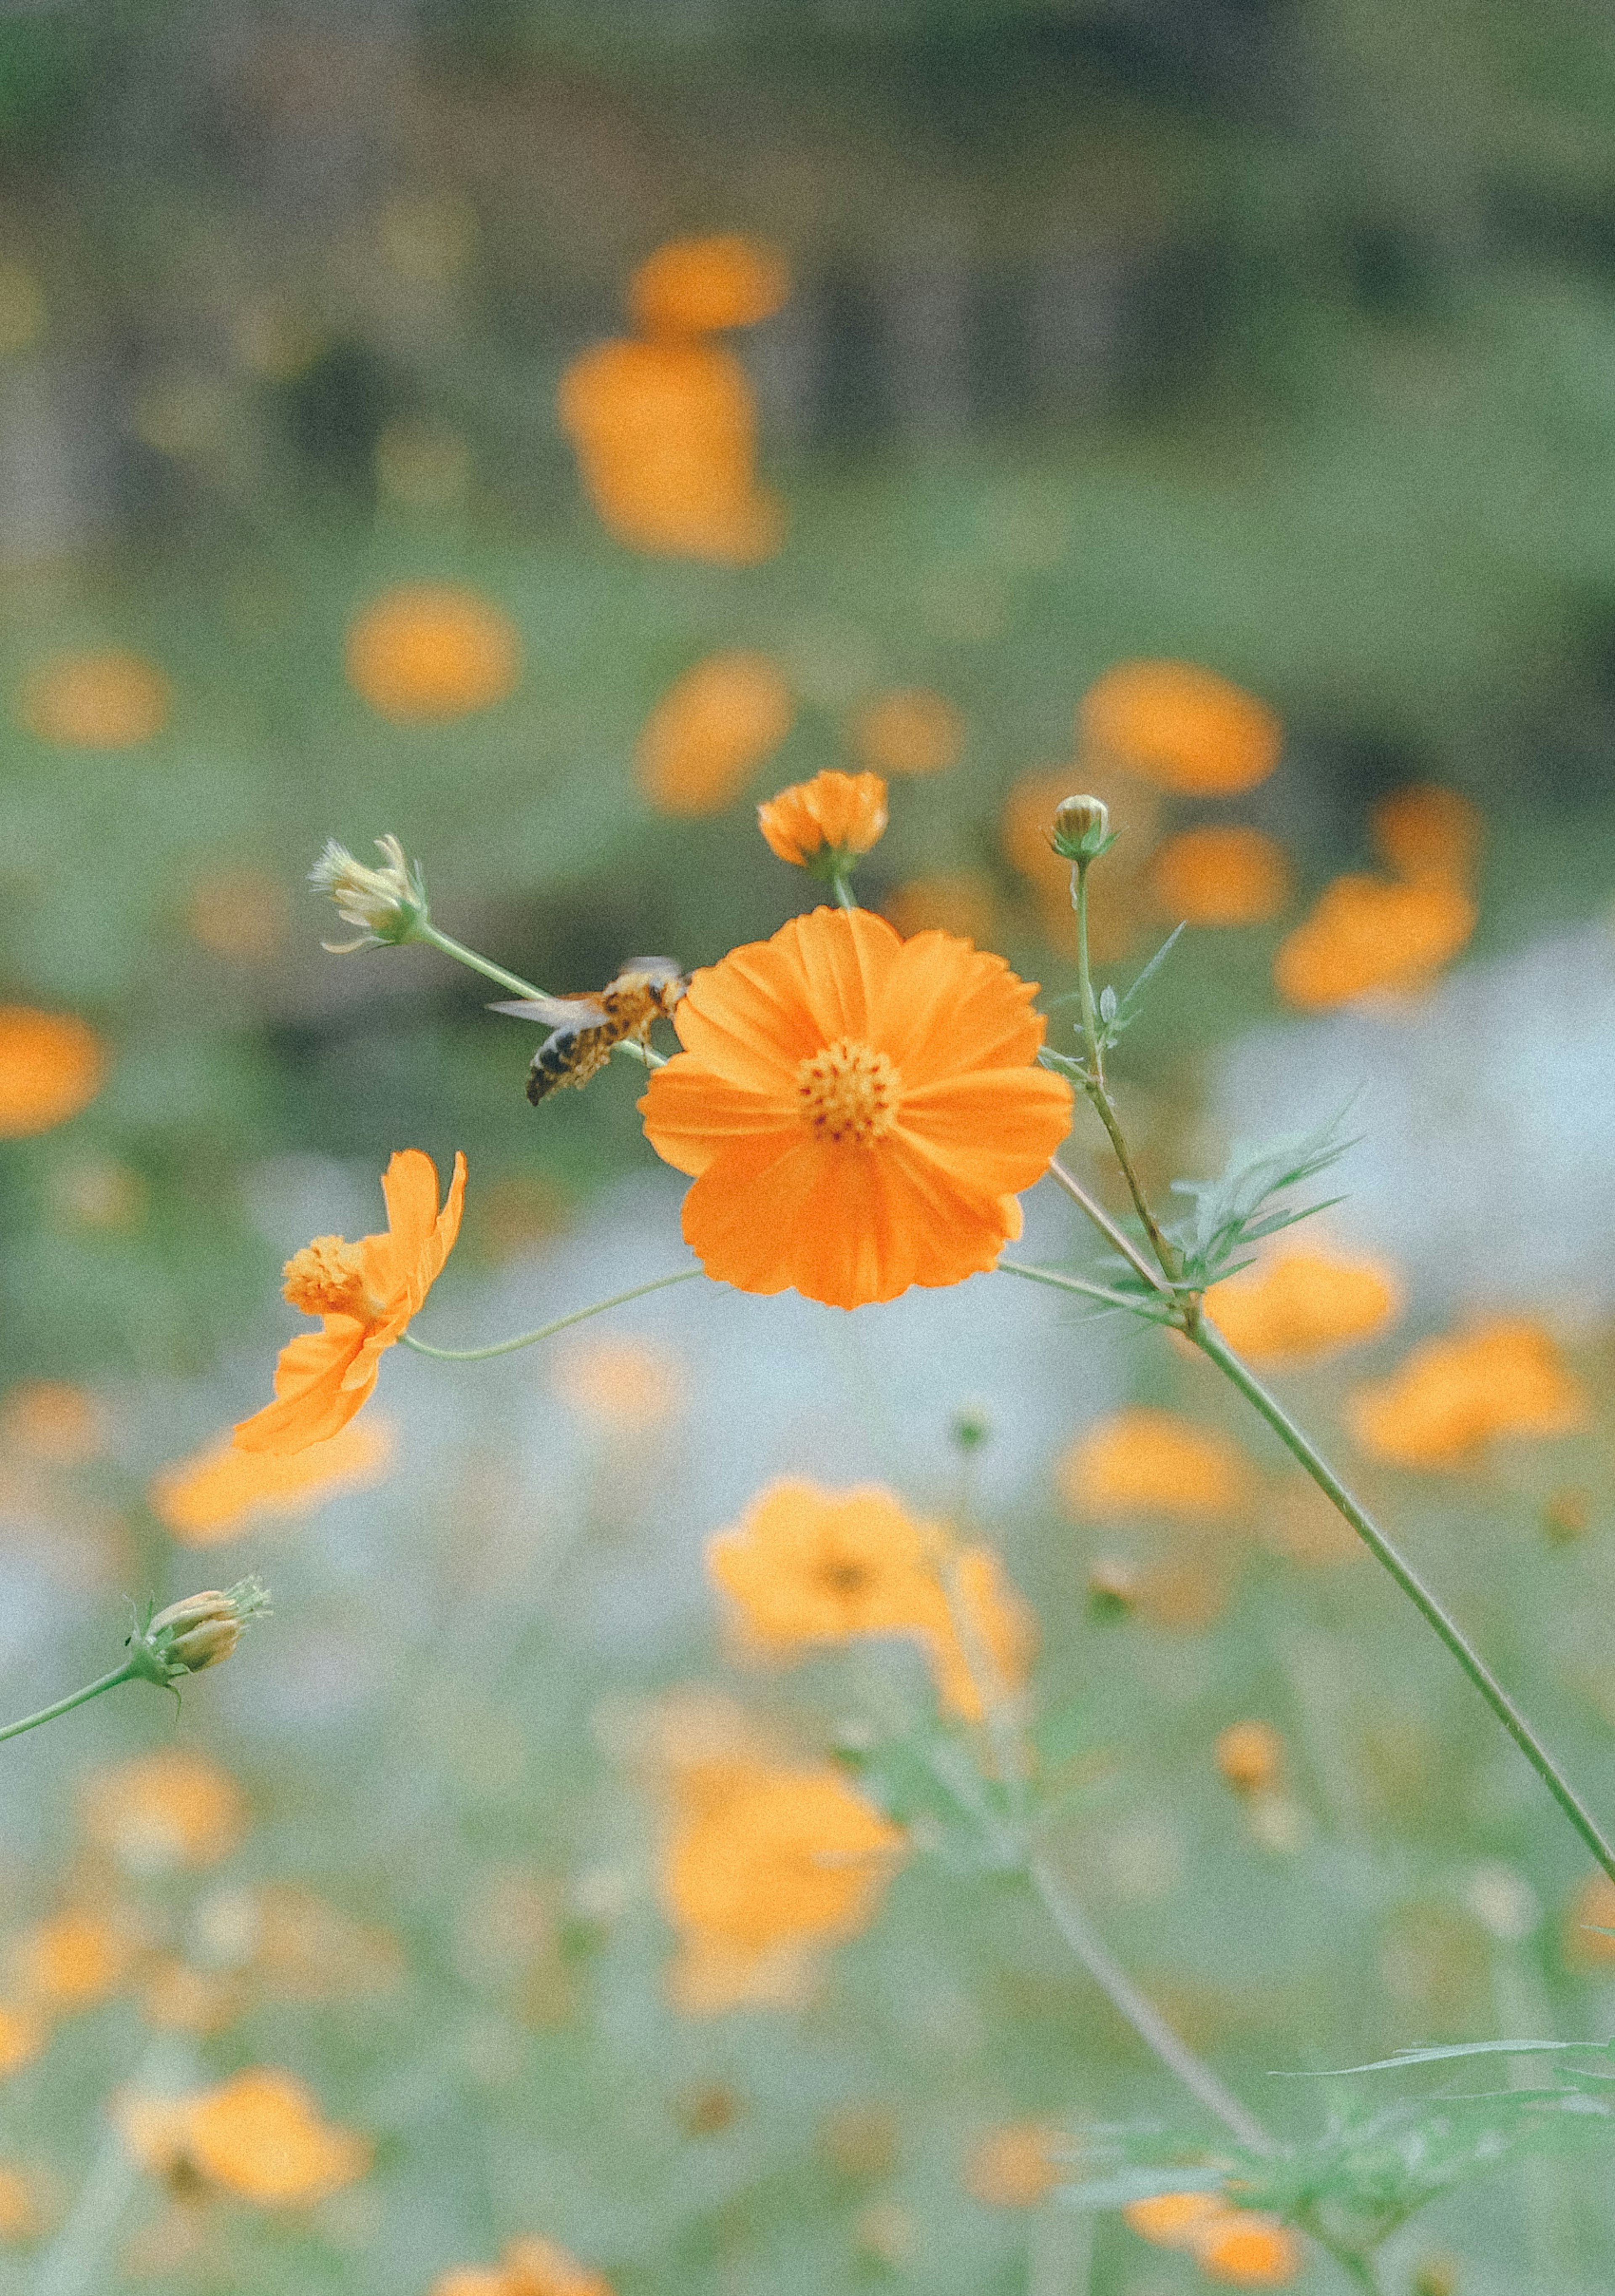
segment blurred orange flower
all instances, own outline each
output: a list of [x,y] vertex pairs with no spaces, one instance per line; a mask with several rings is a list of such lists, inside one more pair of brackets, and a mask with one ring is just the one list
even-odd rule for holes
[[134,1959],[134,1943],[127,1931],[108,1917],[85,1909],[70,1908],[27,1930],[13,1942],[9,1961],[17,1993],[41,2010],[56,2015],[80,2013],[110,1997],[125,1980]]
[[1214,1750],[1217,1767],[1226,1783],[1240,1794],[1267,1793],[1277,1785],[1283,1773],[1284,1750],[1283,1736],[1272,1725],[1259,1720],[1248,1720],[1232,1725],[1219,1734]]
[[759,653],[739,652],[714,655],[694,665],[662,696],[644,725],[635,750],[639,785],[657,809],[674,816],[697,816],[718,811],[735,797],[755,770],[785,739],[793,723],[794,707],[785,677],[771,659]]
[[447,1200],[439,1212],[437,1167],[422,1152],[396,1152],[381,1181],[389,1214],[389,1231],[350,1243],[337,1235],[317,1238],[286,1263],[284,1294],[292,1306],[323,1319],[321,1332],[295,1338],[281,1353],[275,1374],[276,1400],[234,1429],[234,1443],[244,1450],[291,1454],[331,1439],[355,1416],[375,1388],[381,1355],[401,1338],[444,1266],[459,1231],[466,1176],[465,1156],[457,1152]]
[[680,1779],[678,1822],[662,1868],[662,1896],[674,1924],[750,1952],[761,1952],[783,1939],[842,1938],[865,1924],[905,1844],[905,1835],[850,1788],[834,1768],[780,1769],[755,1761],[734,1760],[695,1765]]
[[943,696],[922,688],[889,692],[865,705],[856,716],[851,726],[851,742],[862,764],[881,775],[923,775],[945,769],[956,763],[963,750],[965,735],[964,721],[958,709]]
[[1209,669],[1176,660],[1132,660],[1118,664],[1098,679],[1085,696],[1078,719],[1079,745],[1098,758],[1186,795],[1220,797],[1240,793],[1267,778],[1280,761],[1283,727],[1275,713],[1261,701]]
[[1447,876],[1467,884],[1473,876],[1485,830],[1480,810],[1458,791],[1437,784],[1410,783],[1384,797],[1370,809],[1370,830],[1376,852],[1398,875],[1413,880],[1431,875]]
[[558,1354],[553,1374],[557,1390],[572,1408],[623,1434],[639,1434],[664,1423],[675,1414],[684,1398],[685,1383],[681,1365],[672,1350],[636,1339],[603,1339],[576,1342]]
[[1577,1887],[1565,1910],[1562,1929],[1562,1953],[1568,1967],[1580,1973],[1607,1976],[1615,1960],[1615,1883],[1601,1872],[1589,1875]]
[[157,1873],[217,1863],[235,1849],[246,1828],[246,1808],[242,1790],[229,1772],[201,1753],[168,1748],[98,1770],[80,1785],[78,1800],[86,1838],[132,1873]]
[[1046,2123],[1031,2121],[1009,2124],[990,2131],[978,2141],[966,2161],[963,2182],[971,2197],[988,2206],[1033,2208],[1045,2201],[1060,2182],[1060,2169],[1050,2150],[1059,2138],[1059,2132]]
[[1350,873],[1332,881],[1307,918],[1286,937],[1275,957],[1274,978],[1282,996],[1302,1009],[1326,1009],[1375,990],[1418,988],[1458,954],[1472,936],[1478,917],[1473,901],[1462,887],[1447,876],[1433,873],[1406,883]]
[[1587,1406],[1582,1387],[1566,1367],[1549,1332],[1526,1318],[1488,1322],[1460,1335],[1431,1339],[1416,1347],[1390,1379],[1358,1390],[1349,1403],[1349,1423],[1357,1441],[1370,1456],[1403,1466],[1439,1468],[1460,1465],[1490,1437],[1517,1435],[1553,1436],[1574,1431],[1586,1423]]
[[386,1420],[373,1419],[340,1428],[336,1434],[291,1455],[241,1448],[228,1436],[160,1472],[148,1487],[148,1505],[180,1543],[199,1547],[226,1541],[265,1517],[294,1516],[311,1511],[337,1490],[366,1487],[381,1480],[390,1465],[396,1432]]
[[948,1285],[992,1265],[1022,1224],[1015,1192],[1033,1185],[1070,1125],[1070,1087],[1035,1065],[1045,1022],[1029,1006],[1035,990],[995,957],[936,931],[905,942],[878,916],[820,908],[697,972],[674,1018],[685,1051],[653,1074],[641,1106],[650,1143],[673,1166],[696,1177],[684,1206],[683,1234],[712,1276],[756,1293],[795,1288],[808,1297],[846,1308],[897,1297],[912,1284]]
[[1278,841],[1255,828],[1231,825],[1190,829],[1171,838],[1155,852],[1150,869],[1151,888],[1158,907],[1168,917],[1202,927],[1234,927],[1263,922],[1278,914],[1291,898],[1292,881],[1287,856]]
[[127,2094],[118,2102],[117,2115],[125,2140],[143,2167],[168,2177],[182,2167],[239,2196],[265,2206],[308,2204],[360,2178],[369,2169],[373,2149],[366,2138],[325,2123],[309,2090],[293,2076],[275,2068],[249,2068],[214,2089],[184,2098],[161,2098]]
[[347,675],[357,692],[379,714],[399,724],[448,720],[490,707],[512,693],[521,675],[521,648],[515,625],[503,609],[473,590],[455,585],[422,583],[398,586],[374,599],[357,615],[347,636]]
[[0,2079],[9,2076],[41,2054],[51,2035],[48,2019],[36,2009],[0,2001]]
[[1233,1348],[1263,1365],[1309,1358],[1381,1331],[1401,1310],[1401,1289],[1391,1272],[1375,1260],[1345,1260],[1316,1250],[1281,1250],[1263,1262],[1208,1289],[1205,1308]]
[[508,2245],[500,2266],[490,2267],[461,2267],[448,2271],[433,2283],[429,2296],[612,2296],[611,2285],[600,2275],[581,2265],[557,2243],[544,2238],[526,2238]]
[[1139,2236],[1159,2246],[1193,2248],[1204,2228],[1227,2212],[1227,2203],[1214,2191],[1193,2191],[1162,2194],[1126,2204],[1122,2212],[1125,2222]]
[[1195,2259],[1207,2277],[1220,2283],[1247,2287],[1285,2286],[1297,2278],[1304,2264],[1304,2252],[1299,2238],[1276,2221],[1249,2212],[1232,2211],[1210,2224],[1195,2245]]
[[981,871],[936,873],[910,880],[895,889],[886,901],[884,913],[899,934],[907,939],[926,930],[940,930],[980,947],[993,937],[995,909],[992,881]]
[[765,840],[777,857],[794,865],[808,865],[828,853],[851,855],[868,852],[884,833],[888,822],[886,783],[877,775],[866,773],[852,775],[827,769],[807,782],[791,785],[758,806],[758,824]]
[[46,2211],[33,2178],[14,2166],[0,2163],[0,2240],[9,2243],[35,2239],[45,2229]]
[[773,555],[783,538],[783,514],[775,498],[759,489],[756,479],[757,416],[752,390],[743,366],[729,351],[708,341],[617,340],[599,345],[574,360],[561,381],[560,418],[578,455],[584,485],[597,514],[618,539],[643,551],[745,564]]
[[133,651],[112,650],[57,656],[41,664],[24,682],[17,712],[23,727],[41,739],[62,747],[111,750],[136,746],[154,737],[168,721],[172,698],[169,681],[158,667]]
[[88,1024],[74,1016],[12,1005],[0,1005],[0,1138],[18,1137],[48,1130],[78,1114],[101,1091],[107,1062],[101,1040]]
[[791,291],[789,269],[781,250],[765,242],[736,234],[673,240],[656,250],[631,275],[627,303],[634,324],[648,335],[701,335],[758,324],[776,313]]
[[927,1644],[946,1706],[971,1720],[982,1718],[985,1699],[954,1613],[957,1604],[967,1631],[1004,1685],[1018,1685],[1024,1677],[1033,1632],[1029,1613],[1003,1577],[996,1554],[985,1548],[965,1549],[954,1559],[954,1604],[940,1577],[950,1540],[941,1527],[913,1518],[889,1491],[869,1486],[835,1494],[807,1480],[787,1480],[770,1486],[754,1500],[739,1525],[708,1542],[709,1574],[738,1607],[748,1636],[760,1648],[783,1652],[807,1644],[843,1643],[857,1635],[913,1634]]
[[94,1397],[87,1390],[65,1381],[30,1381],[11,1389],[0,1408],[0,1437],[11,1447],[30,1457],[56,1465],[78,1465],[99,1455],[105,1442],[102,1416]]
[[1253,1477],[1245,1456],[1229,1438],[1166,1410],[1135,1406],[1099,1422],[1067,1448],[1057,1466],[1057,1481],[1067,1505],[1077,1513],[1101,1515],[1158,1513],[1193,1518],[1231,1514],[1247,1504],[1253,1494]]

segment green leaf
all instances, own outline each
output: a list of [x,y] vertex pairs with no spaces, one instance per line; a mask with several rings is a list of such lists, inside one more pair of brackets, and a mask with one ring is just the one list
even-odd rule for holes
[[1336,2072],[1284,2071],[1269,2074],[1271,2078],[1324,2079],[1398,2069],[1423,2063],[1493,2054],[1534,2054],[1550,2051],[1604,2050],[1606,2044],[1587,2042],[1497,2040],[1420,2047],[1400,2051],[1387,2059],[1340,2070]]
[[1285,1137],[1262,1145],[1237,1145],[1222,1177],[1211,1182],[1174,1182],[1174,1193],[1193,1199],[1193,1209],[1187,1218],[1169,1226],[1166,1233],[1183,1256],[1185,1281],[1201,1288],[1229,1274],[1249,1246],[1343,1200],[1338,1197],[1300,1206],[1280,1201],[1335,1162],[1357,1141],[1340,1136],[1345,1109],[1310,1133]]
[[1107,988],[1103,995],[1112,999],[1112,1013],[1103,1015],[1110,1024],[1111,1042],[1138,1017],[1144,996],[1152,980],[1169,955],[1185,929],[1185,925],[1180,922],[1136,977],[1118,1006],[1115,1003],[1113,989]]

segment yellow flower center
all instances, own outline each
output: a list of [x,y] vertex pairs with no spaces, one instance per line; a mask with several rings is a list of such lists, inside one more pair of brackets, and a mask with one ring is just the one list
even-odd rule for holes
[[341,1314],[366,1320],[375,1310],[366,1287],[358,1248],[338,1235],[317,1237],[285,1263],[283,1295],[292,1306],[309,1315]]
[[799,1062],[795,1087],[803,1117],[818,1137],[863,1145],[881,1137],[895,1124],[903,1084],[890,1056],[856,1038],[842,1037]]

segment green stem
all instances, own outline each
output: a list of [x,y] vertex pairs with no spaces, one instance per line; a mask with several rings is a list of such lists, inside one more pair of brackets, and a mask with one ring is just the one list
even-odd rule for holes
[[1051,1158],[1048,1168],[1052,1177],[1138,1275],[1158,1292],[1171,1300],[1176,1298],[1168,1283],[1120,1228],[1057,1158]]
[[1136,1211],[1164,1275],[1173,1282],[1179,1272],[1175,1254],[1153,1216],[1135,1168],[1108,1091],[1097,1009],[1093,988],[1089,948],[1086,883],[1090,861],[1079,860],[1074,866],[1073,901],[1078,927],[1078,988],[1082,1027],[1088,1059],[1089,1074],[1084,1086],[1105,1128]]
[[1278,1403],[1203,1317],[1186,1318],[1186,1333],[1255,1408],[1402,1589],[1455,1659],[1532,1766],[1604,1873],[1615,1882],[1615,1849],[1537,1738],[1528,1720],[1437,1599]]
[[1176,1281],[1179,1269],[1176,1255],[1151,1210],[1132,1160],[1105,1083],[1102,1076],[1085,1086],[1088,1095],[1106,1130],[1138,1216],[1162,1270],[1169,1281]]
[[461,1362],[482,1360],[510,1353],[544,1340],[598,1314],[703,1275],[706,1270],[699,1266],[669,1274],[562,1316],[540,1327],[501,1342],[471,1349],[445,1349],[422,1341],[407,1330],[401,1336],[402,1343],[425,1356],[442,1360]]
[[1078,987],[1081,1022],[1091,1072],[1103,1086],[1103,1049],[1100,1041],[1097,1009],[1093,989],[1089,950],[1086,882],[1091,861],[1079,858],[1073,868],[1072,901],[1078,925]]
[[[996,1264],[996,1272],[1005,1272],[1096,1300],[1111,1307],[1124,1308],[1136,1314],[1145,1306],[1138,1300],[1063,1274],[1001,1259]],[[1147,1319],[1152,1321],[1162,1320],[1157,1313],[1149,1310]]]
[[831,877],[831,885],[835,898],[842,909],[849,913],[857,912],[857,904],[847,875],[841,872],[837,872]]
[[546,994],[521,978],[477,954],[442,931],[429,922],[418,925],[414,939],[425,941],[443,953],[526,999],[540,999]]
[[1368,2292],[1368,2296],[1382,2296],[1381,2284],[1372,2258],[1360,2250],[1343,2243],[1324,2231],[1308,2212],[1301,2212],[1296,2220],[1310,2236],[1341,2268],[1359,2289]]
[[60,1701],[12,1724],[0,1728],[0,1740],[9,1739],[60,1717],[105,1692],[135,1678],[138,1669],[130,1662],[127,1661],[115,1669]]

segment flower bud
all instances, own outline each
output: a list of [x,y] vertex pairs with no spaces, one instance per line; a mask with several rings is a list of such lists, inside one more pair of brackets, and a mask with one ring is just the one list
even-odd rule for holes
[[129,1638],[130,1661],[138,1674],[166,1688],[179,1677],[201,1671],[230,1657],[246,1624],[268,1611],[267,1591],[255,1575],[242,1580],[227,1591],[208,1590],[177,1601],[148,1619]]
[[1078,794],[1066,798],[1057,810],[1050,840],[1056,853],[1073,862],[1086,863],[1097,857],[1112,842],[1107,805],[1096,796]]
[[397,837],[389,834],[375,841],[386,858],[386,867],[366,867],[334,839],[330,840],[309,873],[309,882],[333,898],[343,919],[361,928],[357,938],[341,944],[323,943],[328,953],[345,954],[369,947],[400,944],[415,938],[429,921],[427,898],[420,866],[408,861]]

